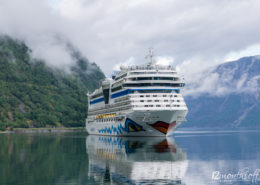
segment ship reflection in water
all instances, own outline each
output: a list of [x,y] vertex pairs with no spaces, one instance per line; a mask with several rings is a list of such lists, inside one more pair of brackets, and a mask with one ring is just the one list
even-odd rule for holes
[[89,167],[88,176],[94,178],[95,181],[100,184],[184,184],[182,181],[185,175],[188,165],[187,154],[180,149],[173,138],[140,138],[142,137],[134,138],[130,137],[126,138],[119,137],[97,136],[91,136],[86,137],[86,144],[89,160]]

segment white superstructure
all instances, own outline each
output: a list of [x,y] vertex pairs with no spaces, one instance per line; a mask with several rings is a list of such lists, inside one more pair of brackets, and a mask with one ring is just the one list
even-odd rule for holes
[[155,136],[172,135],[174,131],[185,119],[188,109],[180,92],[184,85],[184,80],[179,77],[174,67],[159,65],[154,61],[152,53],[150,53],[150,61],[146,64],[138,66],[121,67],[121,71],[116,74],[112,79],[105,79],[101,84],[100,88],[96,90],[91,94],[88,94],[89,109],[88,110],[88,117],[86,120],[86,129],[89,134],[108,135],[135,136]]

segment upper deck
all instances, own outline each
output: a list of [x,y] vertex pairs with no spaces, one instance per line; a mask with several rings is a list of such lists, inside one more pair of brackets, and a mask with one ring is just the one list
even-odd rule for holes
[[[181,88],[184,87],[184,79],[180,78],[177,73],[176,68],[169,65],[168,66],[156,64],[156,62],[153,58],[153,54],[150,52],[150,61],[145,64],[141,65],[123,66],[120,67],[120,71],[114,76],[110,79],[106,79],[100,84],[100,88],[96,90],[91,94],[89,95],[89,99],[90,105],[96,105],[93,107],[102,107],[108,104],[115,103],[115,100],[117,97],[126,95],[125,91],[129,93],[138,92],[149,92],[149,90],[154,93],[160,93],[165,91],[163,90],[169,90],[179,93]],[[131,91],[136,90],[138,91]]]

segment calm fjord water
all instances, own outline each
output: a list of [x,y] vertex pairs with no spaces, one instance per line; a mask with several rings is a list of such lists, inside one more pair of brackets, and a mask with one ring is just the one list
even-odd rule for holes
[[0,134],[0,185],[54,185],[116,184],[223,184],[260,184],[260,132],[205,132],[177,132],[174,137],[168,138],[159,137],[153,138],[133,138],[94,136],[88,136],[84,133],[49,134],[45,133],[39,134]]

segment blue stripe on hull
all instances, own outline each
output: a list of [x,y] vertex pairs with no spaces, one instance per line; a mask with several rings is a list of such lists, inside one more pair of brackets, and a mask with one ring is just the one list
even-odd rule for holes
[[98,99],[91,101],[90,100],[90,104],[93,104],[98,103],[104,101],[104,97]]
[[129,89],[122,91],[111,95],[112,100],[114,98],[115,98],[126,95],[131,93],[131,90]]
[[140,91],[145,90],[149,90],[147,91],[152,90],[176,90],[174,91],[179,92],[179,89],[129,89],[122,91],[111,95],[112,100],[114,98],[115,98],[129,94],[133,93],[131,92],[137,90],[142,90]]
[[[112,99],[115,98],[127,95],[127,94],[131,94],[132,92],[133,91],[138,90],[142,91],[143,90],[176,90],[174,91],[179,92],[179,89],[126,89],[126,90],[112,94],[111,97]],[[97,103],[104,101],[104,97],[91,101],[90,102],[91,105]]]

